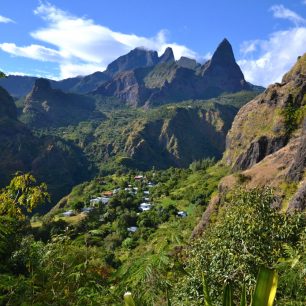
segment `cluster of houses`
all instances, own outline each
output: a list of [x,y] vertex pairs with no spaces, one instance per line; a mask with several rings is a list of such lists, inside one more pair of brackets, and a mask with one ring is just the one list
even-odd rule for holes
[[[112,197],[122,189],[120,188],[116,188],[112,191],[108,191],[102,192],[102,195],[94,198],[89,201],[90,207],[85,207],[80,211],[86,215],[102,204],[107,205]],[[140,212],[149,211],[152,207],[149,196],[150,196],[150,190],[148,190],[156,185],[151,182],[146,183],[147,189],[143,191],[143,203],[140,204],[138,208]],[[136,195],[138,191],[138,187],[134,187],[131,185],[127,185],[129,186],[123,189],[132,195]],[[75,216],[75,212],[73,210],[69,210],[61,214],[65,217]],[[135,181],[142,181],[146,178],[142,175],[138,175],[134,177]],[[127,228],[128,231],[133,233],[137,231],[137,226],[132,226]],[[177,214],[178,217],[186,217],[187,213],[184,211],[179,211]]]

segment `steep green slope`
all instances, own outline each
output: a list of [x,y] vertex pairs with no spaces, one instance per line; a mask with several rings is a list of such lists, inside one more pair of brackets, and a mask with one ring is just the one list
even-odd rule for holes
[[1,187],[5,185],[17,171],[28,172],[32,172],[40,181],[44,181],[48,183],[52,198],[53,203],[57,201],[65,194],[69,192],[70,188],[88,177],[88,165],[86,160],[79,148],[56,137],[45,136],[43,137],[35,137],[29,129],[22,123],[17,120],[16,109],[13,100],[6,91],[0,88],[0,150],[1,154],[0,165]]
[[100,171],[112,172],[118,169],[131,168],[148,169],[152,167],[165,168],[172,166],[186,167],[192,161],[208,157],[221,158],[225,145],[225,136],[237,111],[232,105],[239,106],[245,103],[255,96],[257,92],[241,92],[236,94],[224,95],[208,101],[204,100],[192,100],[148,110],[140,109],[122,108],[115,99],[97,101],[96,107],[106,115],[105,120],[96,120],[84,121],[78,124],[65,127],[39,129],[35,132],[60,137],[77,145]]

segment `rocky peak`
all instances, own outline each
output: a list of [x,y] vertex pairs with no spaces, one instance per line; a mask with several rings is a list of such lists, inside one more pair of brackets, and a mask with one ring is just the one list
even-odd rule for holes
[[141,48],[136,48],[127,54],[120,57],[119,58],[108,65],[106,72],[109,75],[113,75],[119,72],[123,71],[132,70],[137,68],[150,67],[155,65],[159,62],[158,53],[155,51],[148,50]]
[[213,55],[211,61],[212,64],[225,65],[232,64],[236,64],[236,62],[233,51],[232,47],[228,40],[225,38],[219,45]]
[[49,80],[42,78],[38,78],[40,79],[36,79],[32,90],[29,95],[30,96],[35,97],[39,97],[48,93],[52,91],[51,85]]
[[191,59],[187,57],[182,56],[177,62],[177,64],[181,67],[194,70],[195,69],[197,68],[199,64],[195,61],[197,60]]
[[159,59],[159,63],[169,63],[169,64],[174,62],[175,60],[172,48],[169,47],[168,46],[163,54]]

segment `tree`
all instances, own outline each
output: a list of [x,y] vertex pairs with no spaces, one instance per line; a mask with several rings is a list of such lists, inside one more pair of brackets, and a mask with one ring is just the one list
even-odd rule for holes
[[34,208],[40,204],[43,204],[50,200],[50,197],[47,191],[47,187],[45,183],[38,184],[36,180],[32,175],[28,173],[24,174],[17,173],[17,175],[12,179],[10,183],[7,187],[0,190],[0,216],[10,217],[22,220],[25,219],[25,212],[31,212]]
[[5,78],[7,76],[2,72],[0,70],[0,78]]
[[295,246],[303,231],[305,218],[300,214],[290,215],[281,213],[273,206],[275,198],[271,189],[266,188],[262,189],[255,189],[250,191],[242,190],[237,191],[232,197],[225,202],[219,213],[217,219],[199,240],[194,243],[192,248],[188,249],[188,257],[186,275],[178,284],[176,296],[181,302],[190,299],[203,301],[201,278],[203,271],[207,276],[207,280],[209,284],[212,297],[217,300],[225,283],[232,283],[235,296],[239,299],[239,291],[243,282],[250,288],[254,286],[257,272],[261,265],[272,269],[278,263],[279,259],[285,256],[285,244]]

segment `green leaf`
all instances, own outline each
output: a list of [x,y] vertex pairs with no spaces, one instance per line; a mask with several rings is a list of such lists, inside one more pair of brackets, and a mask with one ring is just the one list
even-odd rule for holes
[[131,292],[127,292],[124,294],[124,298],[125,306],[136,306],[136,305],[132,296]]
[[206,279],[204,274],[202,271],[202,284],[203,288],[204,302],[204,306],[212,306],[211,299],[210,299],[208,287]]
[[224,289],[223,294],[223,301],[222,305],[225,306],[234,306],[233,299],[233,292],[232,288],[230,284],[227,284]]
[[247,306],[246,292],[246,288],[245,284],[243,284],[242,291],[241,295],[240,306]]
[[278,280],[278,275],[276,271],[274,270],[269,269],[265,268],[261,268],[258,275],[256,285],[255,291],[254,293],[252,306],[272,306],[275,298],[277,288]]

